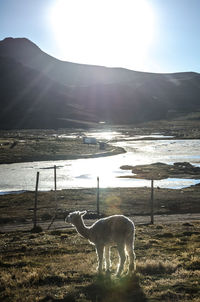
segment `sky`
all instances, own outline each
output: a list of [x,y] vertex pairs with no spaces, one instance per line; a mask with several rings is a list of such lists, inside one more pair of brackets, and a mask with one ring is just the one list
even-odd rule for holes
[[121,67],[139,71],[167,73],[193,71],[200,73],[200,0],[0,0],[0,40],[9,37],[25,37],[29,39],[47,53],[61,60],[78,63],[116,67]]

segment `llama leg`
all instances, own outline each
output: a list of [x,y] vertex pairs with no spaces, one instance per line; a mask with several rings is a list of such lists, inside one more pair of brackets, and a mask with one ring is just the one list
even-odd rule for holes
[[103,253],[104,247],[103,245],[97,245],[96,248],[96,250],[98,258],[98,265],[97,269],[99,274],[103,273],[102,272],[103,257]]
[[105,257],[106,271],[109,272],[110,270],[111,265],[110,258],[110,247],[109,246],[105,246]]
[[135,261],[136,257],[134,251],[132,243],[131,244],[127,244],[126,246],[127,254],[128,252],[129,262],[129,267],[128,272],[131,273],[133,271],[135,271],[136,267]]
[[124,248],[125,248],[124,244],[120,245],[118,245],[117,250],[118,248],[119,258],[119,264],[117,272],[117,276],[119,276],[121,273],[124,267],[124,264],[126,259],[125,252]]

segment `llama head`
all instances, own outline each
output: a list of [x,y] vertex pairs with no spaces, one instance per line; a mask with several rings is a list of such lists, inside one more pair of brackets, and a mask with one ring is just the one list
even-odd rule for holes
[[73,212],[69,213],[70,214],[66,217],[65,222],[67,223],[76,224],[76,222],[80,220],[80,218],[84,216],[87,212],[88,211],[80,211],[82,212],[78,211]]

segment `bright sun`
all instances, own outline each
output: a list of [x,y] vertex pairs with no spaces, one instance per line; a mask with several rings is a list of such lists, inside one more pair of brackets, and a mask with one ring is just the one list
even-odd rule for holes
[[154,32],[154,15],[151,7],[146,0],[56,0],[50,11],[50,20],[53,32],[63,60],[90,64],[134,68],[136,69],[144,65],[145,59],[152,41]]

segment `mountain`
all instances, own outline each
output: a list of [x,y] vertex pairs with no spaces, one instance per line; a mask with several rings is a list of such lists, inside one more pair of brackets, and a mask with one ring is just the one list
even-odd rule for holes
[[176,113],[200,110],[200,74],[191,72],[168,74],[161,74],[138,72],[120,68],[111,68],[64,62],[52,57],[44,52],[36,45],[27,39],[23,38],[7,38],[0,42],[0,102],[1,106],[0,121],[0,128],[13,128],[17,127],[30,128],[46,127],[48,128],[69,126],[67,119],[83,120],[89,122],[105,121],[109,123],[134,123],[167,118],[171,112]]
[[58,83],[50,79],[42,73],[32,69],[28,68],[20,63],[19,63],[8,57],[0,57],[0,104],[1,108],[0,113],[0,129],[25,128],[56,128],[68,126],[72,124],[63,119],[67,118],[86,120],[92,120],[94,119],[91,114],[81,110],[80,106],[74,104],[74,100],[68,96],[67,89],[64,85]]
[[64,62],[52,57],[44,52],[36,45],[29,40],[25,38],[6,38],[2,41],[0,41],[0,56],[6,57],[10,57],[21,63],[26,66],[37,70],[43,73],[52,79],[68,86],[89,86],[95,84],[107,84],[127,82],[135,80],[142,73],[135,72],[120,68],[109,68],[105,67],[88,65],[72,63],[68,62]]

